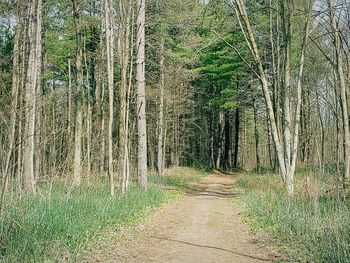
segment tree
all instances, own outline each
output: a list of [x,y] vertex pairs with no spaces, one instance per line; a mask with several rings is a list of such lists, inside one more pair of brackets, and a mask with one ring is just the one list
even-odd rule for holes
[[112,5],[110,0],[104,0],[104,17],[105,35],[107,67],[108,90],[109,98],[108,103],[109,101],[109,108],[108,131],[108,172],[110,184],[110,193],[113,197],[115,194],[114,175],[113,166],[113,123],[114,115],[113,111],[114,103],[114,46],[114,38],[113,34],[114,34],[112,21],[112,15],[111,8],[112,10]]
[[160,54],[159,67],[160,71],[159,86],[159,108],[158,129],[158,133],[157,154],[157,168],[158,174],[160,177],[163,173],[164,165],[164,152],[163,148],[164,144],[164,99],[165,77],[164,55],[165,49],[165,38],[162,34],[160,41]]
[[338,81],[339,81],[340,91],[340,95],[342,111],[343,122],[344,142],[344,176],[348,181],[350,178],[350,135],[349,124],[348,101],[347,97],[348,89],[346,82],[344,71],[344,61],[343,56],[342,43],[339,26],[335,14],[335,9],[333,4],[331,0],[328,0],[328,4],[329,18],[333,36],[334,40],[335,59],[335,63]]
[[83,68],[83,47],[82,16],[83,8],[81,0],[72,0],[73,4],[73,13],[75,26],[76,40],[76,69],[77,73],[76,80],[76,87],[75,96],[76,108],[75,131],[75,138],[74,145],[75,149],[74,154],[74,169],[73,184],[76,186],[80,186],[81,182],[81,167],[82,137],[82,127],[83,97],[83,81],[84,77]]
[[148,183],[147,174],[147,137],[146,114],[146,108],[145,85],[145,0],[138,0],[137,3],[137,39],[136,43],[137,51],[136,63],[137,97],[137,109],[138,151],[138,181],[139,185],[143,187],[147,187]]
[[37,86],[39,85],[40,81],[41,53],[41,44],[42,4],[41,0],[35,0],[31,1],[28,1],[26,8],[27,11],[28,25],[28,57],[25,86],[25,93],[24,97],[25,105],[25,122],[24,135],[25,141],[23,146],[23,150],[25,157],[23,163],[23,175],[24,189],[26,193],[30,193],[34,195],[36,191],[35,188],[34,161],[35,147],[35,130]]
[[291,98],[291,93],[290,89],[291,85],[291,41],[292,37],[291,24],[292,11],[294,7],[292,1],[286,1],[287,9],[284,1],[280,1],[283,19],[283,30],[285,54],[284,77],[284,99],[283,103],[284,121],[284,126],[283,139],[278,129],[269,87],[269,82],[264,69],[263,62],[257,42],[254,30],[251,24],[244,2],[240,0],[235,0],[234,8],[242,31],[246,39],[247,44],[254,58],[258,71],[257,73],[260,79],[263,90],[274,142],[278,159],[282,179],[285,184],[288,195],[293,195],[294,191],[294,176],[296,165],[298,145],[299,135],[299,128],[301,104],[302,82],[305,59],[305,51],[309,34],[309,28],[313,3],[312,0],[308,1],[308,10],[305,22],[305,29],[303,33],[304,37],[301,46],[298,80],[297,81],[297,104],[295,109],[294,122],[294,134],[292,137]]

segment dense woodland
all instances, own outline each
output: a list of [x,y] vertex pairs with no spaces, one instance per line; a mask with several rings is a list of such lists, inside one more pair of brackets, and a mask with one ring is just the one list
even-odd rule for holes
[[301,169],[310,169],[334,178],[343,188],[347,188],[350,175],[350,129],[349,125],[350,95],[350,3],[346,0],[152,0],[16,0],[2,0],[0,7],[0,165],[1,183],[0,218],[6,211],[6,202],[15,196],[20,197],[43,195],[42,189],[49,185],[55,188],[55,182],[66,181],[73,188],[93,184],[96,177],[106,178],[109,188],[104,190],[113,196],[125,192],[134,184],[146,189],[149,185],[149,173],[163,176],[165,168],[183,166],[224,171],[242,170],[273,171],[279,174],[287,195],[292,196],[296,191],[294,174]]
[[272,167],[279,170],[291,193],[296,165],[305,166],[334,167],[335,173],[349,177],[350,150],[347,97],[350,75],[348,42],[349,18],[349,6],[347,2],[317,1],[212,1],[208,3],[193,1],[148,1],[146,5],[129,1],[33,1],[6,1],[1,7],[1,161],[3,185],[6,190],[8,182],[16,182],[10,186],[18,192],[35,194],[37,181],[69,177],[76,186],[83,180],[89,181],[92,174],[108,175],[112,188],[121,185],[126,189],[129,181],[138,178],[140,186],[147,186],[147,168],[156,169],[161,176],[164,166],[197,166],[228,170],[233,168],[258,169]]

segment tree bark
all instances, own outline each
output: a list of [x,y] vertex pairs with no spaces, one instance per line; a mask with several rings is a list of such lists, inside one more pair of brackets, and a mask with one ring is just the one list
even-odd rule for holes
[[137,54],[136,63],[137,67],[136,69],[137,91],[137,115],[138,137],[138,182],[139,186],[146,188],[148,186],[147,165],[147,143],[146,110],[145,85],[145,0],[137,0],[138,15],[137,18]]
[[238,156],[239,152],[240,136],[240,110],[241,109],[237,108],[235,114],[235,136],[234,153],[234,159],[233,166],[234,168],[238,168]]
[[28,1],[27,9],[28,15],[28,51],[29,55],[28,59],[26,76],[25,87],[25,94],[24,98],[25,102],[25,120],[24,139],[23,153],[25,157],[23,164],[23,180],[25,193],[35,194],[34,156],[35,144],[35,128],[36,98],[37,82],[39,81],[38,70],[40,66],[41,48],[41,13],[42,11],[41,0]]
[[83,95],[83,79],[84,77],[82,61],[83,61],[83,42],[82,19],[81,17],[83,12],[82,8],[82,4],[81,0],[72,0],[73,4],[73,11],[75,27],[76,39],[76,68],[77,72],[76,81],[76,90],[75,95],[76,109],[75,130],[74,165],[73,186],[81,186],[81,173],[82,137],[82,129]]
[[113,52],[114,40],[111,19],[111,4],[110,0],[104,0],[105,14],[105,18],[104,16],[105,21],[106,39],[106,45],[107,67],[108,90],[109,96],[109,109],[108,132],[108,172],[110,184],[110,192],[111,196],[115,196],[115,187],[114,180],[113,161],[113,121],[114,115],[113,111],[114,93],[114,50]]
[[160,71],[159,92],[160,90],[159,97],[159,105],[158,126],[158,133],[157,154],[157,168],[158,174],[160,177],[163,173],[164,164],[163,157],[163,152],[164,130],[164,98],[165,76],[164,57],[165,45],[165,41],[164,36],[161,37],[160,50],[160,56],[161,56],[159,64]]
[[255,140],[256,158],[256,169],[259,174],[261,168],[261,164],[259,152],[259,144],[260,142],[258,126],[258,109],[256,100],[255,97],[253,102],[254,104],[254,130]]

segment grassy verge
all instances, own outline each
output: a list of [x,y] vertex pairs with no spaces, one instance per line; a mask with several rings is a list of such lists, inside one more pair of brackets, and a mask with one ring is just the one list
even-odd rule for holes
[[116,229],[120,226],[133,224],[143,218],[153,209],[174,197],[173,192],[166,191],[164,186],[170,186],[176,189],[181,189],[188,184],[199,181],[203,176],[203,172],[187,168],[166,169],[164,177],[150,176],[151,186],[146,190],[133,187],[125,194],[118,193],[115,198],[111,198],[108,193],[108,184],[102,179],[98,179],[89,185],[84,185],[77,189],[72,189],[69,184],[62,182],[55,182],[52,187],[48,185],[40,185],[38,195],[34,198],[27,197],[19,199],[14,195],[9,197],[5,210],[6,211],[4,219],[0,224],[0,262],[56,262],[60,260],[69,259],[73,260],[78,253],[91,246],[110,229]]
[[333,187],[337,183],[331,178],[317,178],[313,175],[299,174],[296,179],[296,183],[298,191],[293,199],[286,197],[280,179],[277,175],[269,174],[260,175],[252,174],[244,174],[237,181],[237,186],[244,189],[244,193],[239,199],[245,210],[245,214],[250,224],[255,227],[264,229],[278,239],[280,244],[284,246],[290,253],[292,257],[292,262],[349,262],[350,254],[350,202],[341,191],[334,190]]

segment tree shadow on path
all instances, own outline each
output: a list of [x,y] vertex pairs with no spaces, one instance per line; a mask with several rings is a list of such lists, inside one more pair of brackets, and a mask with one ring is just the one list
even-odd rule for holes
[[175,242],[187,245],[198,247],[202,248],[211,249],[222,251],[237,255],[244,257],[258,260],[263,261],[269,262],[271,261],[270,259],[262,258],[254,256],[241,253],[226,249],[217,247],[204,245],[196,244],[184,241],[172,239],[156,237],[155,236],[151,236],[151,238],[152,238],[165,241]]

